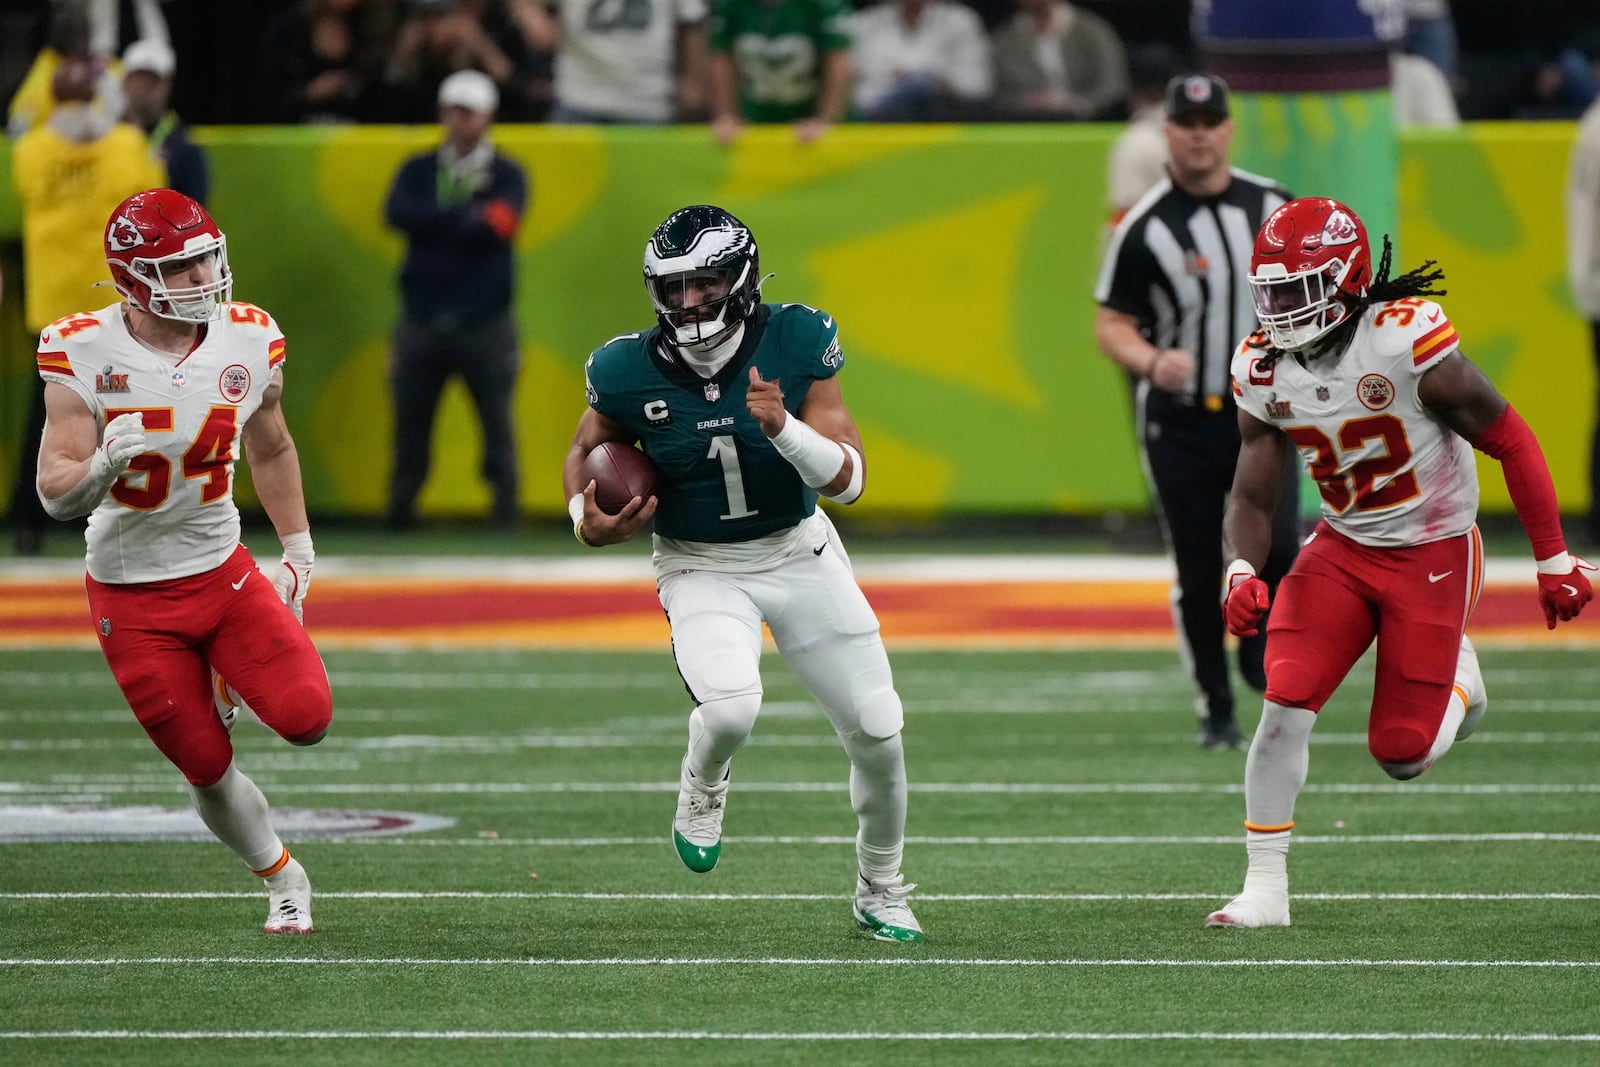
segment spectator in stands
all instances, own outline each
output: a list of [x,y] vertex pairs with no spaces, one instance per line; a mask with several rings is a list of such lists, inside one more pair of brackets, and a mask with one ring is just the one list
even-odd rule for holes
[[1455,25],[1448,0],[1401,0],[1406,22],[1404,45],[1404,53],[1425,59],[1432,63],[1449,83],[1453,84],[1458,76],[1459,49]]
[[811,143],[844,117],[852,78],[850,10],[846,0],[714,0],[710,22],[713,131],[720,143],[728,145],[738,137],[744,122],[765,123],[795,122],[798,141]]
[[367,5],[361,0],[303,0],[280,12],[267,26],[261,51],[265,61],[262,67],[259,98],[265,121],[290,124],[313,123],[346,123],[379,117],[379,83],[393,28],[389,5]]
[[[1588,320],[1597,374],[1600,374],[1600,100],[1596,100],[1583,114],[1569,163],[1566,196],[1567,267],[1573,296],[1581,313]],[[1591,415],[1593,432],[1588,470],[1590,501],[1586,519],[1586,531],[1591,545],[1600,545],[1600,399],[1596,399]]]
[[560,0],[557,19],[542,34],[555,44],[554,101],[548,120],[555,123],[648,124],[703,120],[707,112],[708,54],[706,34],[707,0],[644,0],[594,7],[585,0]]
[[444,79],[460,70],[477,70],[486,73],[499,87],[509,79],[514,68],[509,57],[495,43],[476,16],[458,0],[407,0],[409,12],[399,31],[384,74],[385,111],[395,122],[427,122],[435,116],[434,104]]
[[175,70],[175,54],[168,44],[155,38],[132,43],[123,54],[125,109],[123,120],[144,130],[152,150],[160,160],[168,176],[168,187],[186,195],[204,205],[209,195],[209,172],[202,150],[189,139],[186,126],[169,106]]
[[[51,81],[55,106],[44,123],[20,136],[14,146],[11,171],[20,204],[23,231],[24,323],[36,335],[54,320],[97,305],[95,285],[107,276],[102,241],[108,217],[124,198],[146,188],[164,185],[165,175],[138,128],[113,121],[94,106],[101,68],[87,59],[66,55],[56,64]],[[17,552],[28,555],[40,551],[49,519],[34,487],[36,462],[45,422],[44,382],[35,378],[9,510]]]
[[1393,120],[1397,127],[1426,127],[1449,128],[1460,126],[1460,117],[1449,82],[1432,62],[1422,57],[1392,49],[1389,55]]
[[539,0],[461,0],[460,9],[469,13],[481,23],[487,35],[512,64],[511,74],[500,86],[501,102],[497,115],[498,121],[531,122],[545,121],[552,103],[554,55],[558,36],[555,21]]
[[1058,0],[1017,0],[1018,13],[996,31],[993,40],[997,116],[1012,120],[1101,120],[1119,117],[1128,89],[1128,61],[1122,41],[1110,23],[1089,10]]
[[113,57],[106,53],[91,53],[91,40],[114,36],[114,27],[103,26],[105,11],[97,5],[93,10],[97,21],[91,23],[91,6],[83,0],[58,4],[52,14],[47,42],[35,57],[33,63],[12,97],[8,110],[7,133],[13,139],[41,125],[56,107],[57,100],[53,93],[53,78],[59,66],[68,61],[87,65],[93,79],[94,91],[90,106],[101,116],[113,121],[120,115],[123,107],[120,73]]
[[993,95],[994,75],[988,38],[976,13],[954,0],[885,0],[856,13],[852,59],[856,70],[855,103],[859,117],[871,121],[953,120],[978,117]]
[[390,373],[395,409],[389,519],[392,528],[408,528],[416,523],[416,500],[429,472],[432,429],[442,391],[451,376],[460,376],[477,410],[483,433],[482,473],[492,489],[494,522],[510,528],[519,520],[518,473],[511,410],[519,353],[513,314],[513,243],[528,201],[528,181],[521,165],[496,152],[487,135],[499,101],[494,82],[482,72],[464,69],[444,79],[438,91],[438,108],[448,137],[437,150],[412,157],[403,164],[389,191],[384,217],[408,239],[400,277],[402,313],[394,332]]
[[1127,98],[1128,122],[1113,144],[1108,158],[1108,202],[1111,213],[1110,222],[1114,226],[1144,194],[1166,176],[1169,154],[1165,123],[1164,89],[1178,67],[1178,57],[1171,47],[1158,42],[1130,49],[1130,84]]

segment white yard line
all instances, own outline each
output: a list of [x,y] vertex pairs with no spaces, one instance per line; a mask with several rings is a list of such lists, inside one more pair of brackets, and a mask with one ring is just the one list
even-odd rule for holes
[[[457,891],[318,891],[317,900],[503,900],[523,902],[544,899],[607,902],[651,901],[656,902],[837,902],[854,898],[849,894],[762,893],[648,893]],[[994,894],[916,893],[918,902],[1145,902],[1211,900],[1231,895],[1231,889],[1209,892],[1153,893],[1014,893]],[[1294,901],[1353,902],[1413,901],[1496,902],[1541,901],[1600,901],[1600,893],[1378,893],[1295,893]],[[0,892],[0,900],[29,901],[97,900],[188,900],[259,899],[260,892],[230,891],[97,891],[93,892]]]
[[[450,794],[677,793],[678,781],[512,782],[294,783],[263,774],[257,779],[264,789],[301,794],[352,795]],[[1073,782],[973,783],[912,782],[907,786],[911,793],[951,795],[1235,795],[1243,793],[1243,783],[1077,783]],[[1370,783],[1308,783],[1302,794],[1383,795],[1584,795],[1600,793],[1600,783]],[[17,794],[56,794],[90,792],[100,794],[141,794],[182,791],[181,779],[159,776],[132,782],[116,775],[103,779],[82,776],[64,776],[60,782],[0,781],[0,799],[14,799]],[[847,793],[846,781],[778,782],[739,781],[738,793]]]
[[0,958],[0,967],[253,966],[286,967],[493,967],[556,968],[614,967],[847,967],[1108,968],[1247,969],[1376,968],[1474,970],[1600,969],[1600,960],[1524,959],[1373,959],[1353,958],[1311,959],[1057,958],[1049,959],[1017,958],[885,956],[852,958],[824,957],[664,957],[544,958],[512,957],[449,958],[427,957],[271,957],[230,956],[155,956],[147,957]]
[[1600,1042],[1600,1034],[1438,1032],[1194,1031],[1121,1032],[1034,1031],[787,1032],[511,1030],[361,1030],[327,1031],[265,1030],[246,1031],[56,1030],[52,1031],[0,1031],[0,1040],[239,1040],[248,1041],[313,1040],[542,1041],[736,1041],[759,1042],[1106,1042],[1139,1041],[1162,1042],[1254,1042],[1333,1043],[1366,1042],[1552,1043],[1571,1044]]

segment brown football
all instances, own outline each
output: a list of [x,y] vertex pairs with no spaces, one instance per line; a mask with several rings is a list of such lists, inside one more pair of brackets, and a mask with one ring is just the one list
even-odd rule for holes
[[595,497],[597,506],[608,515],[616,515],[636,496],[646,501],[654,494],[659,474],[651,460],[635,447],[617,442],[603,442],[587,454],[584,463],[585,474],[596,482]]

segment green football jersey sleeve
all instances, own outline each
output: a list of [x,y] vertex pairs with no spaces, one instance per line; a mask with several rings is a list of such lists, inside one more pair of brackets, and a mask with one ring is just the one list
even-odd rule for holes
[[614,339],[591,354],[585,373],[589,405],[633,434],[659,470],[655,532],[674,539],[717,543],[744,542],[792,527],[814,513],[817,495],[772,445],[748,411],[745,398],[752,366],[765,380],[781,382],[785,408],[796,417],[812,383],[835,375],[843,364],[835,322],[827,313],[798,304],[765,304],[748,320],[738,353],[715,375],[706,379],[684,363],[658,329]]

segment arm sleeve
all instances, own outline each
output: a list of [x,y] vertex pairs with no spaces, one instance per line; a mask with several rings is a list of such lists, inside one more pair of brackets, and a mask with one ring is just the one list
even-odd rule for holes
[[1520,415],[1508,404],[1497,419],[1473,442],[1473,446],[1501,463],[1506,484],[1516,512],[1531,542],[1536,560],[1547,559],[1566,551],[1556,495],[1544,455],[1537,439]]

